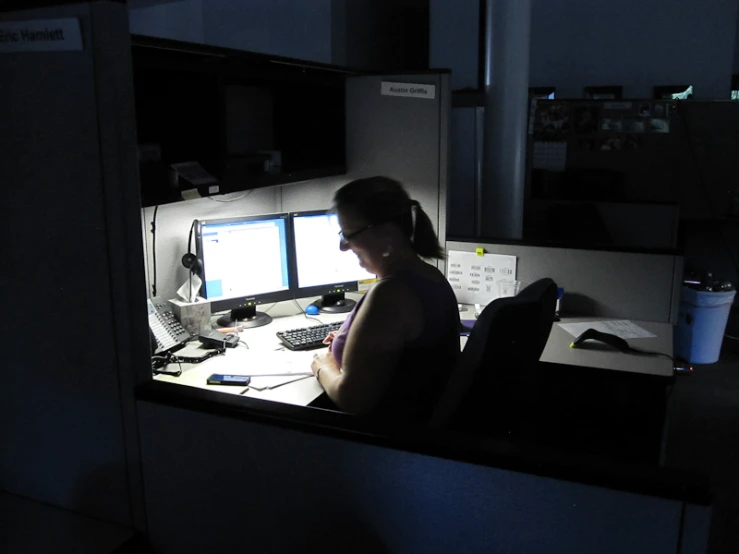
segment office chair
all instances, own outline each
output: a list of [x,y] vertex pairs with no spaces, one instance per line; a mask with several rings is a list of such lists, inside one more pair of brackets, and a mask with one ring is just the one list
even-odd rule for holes
[[483,310],[473,328],[455,369],[430,421],[431,427],[451,429],[471,434],[512,439],[520,438],[536,424],[539,393],[536,378],[536,366],[548,339],[554,317],[557,287],[552,279],[544,278],[528,286],[516,296],[496,299]]

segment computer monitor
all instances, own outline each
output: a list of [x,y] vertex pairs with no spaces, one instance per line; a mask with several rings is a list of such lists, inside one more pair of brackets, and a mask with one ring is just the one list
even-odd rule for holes
[[340,228],[337,215],[326,210],[291,212],[291,226],[293,233],[296,297],[322,296],[313,303],[321,312],[333,313],[350,312],[355,305],[354,301],[345,297],[346,292],[357,291],[359,282],[377,277],[360,266],[356,257],[351,251],[342,251],[339,246],[339,234]]
[[224,327],[239,325],[246,327],[258,327],[272,322],[270,316],[255,309],[258,304],[288,300],[293,298],[290,277],[289,256],[291,249],[291,238],[288,213],[201,220],[196,222],[196,234],[197,256],[201,263],[204,297],[211,301],[211,311],[231,310],[216,321],[218,325]]

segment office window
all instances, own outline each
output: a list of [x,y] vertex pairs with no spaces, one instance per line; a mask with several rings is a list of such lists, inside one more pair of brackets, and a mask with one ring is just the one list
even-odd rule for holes
[[693,85],[671,85],[669,86],[657,86],[653,88],[653,98],[663,100],[687,100],[692,98],[693,92]]
[[531,99],[544,100],[551,100],[555,99],[556,87],[529,87],[529,96]]

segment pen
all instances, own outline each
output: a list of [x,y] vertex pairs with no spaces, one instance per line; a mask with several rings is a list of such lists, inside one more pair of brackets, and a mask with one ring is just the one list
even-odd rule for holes
[[251,377],[282,377],[293,376],[297,377],[308,376],[313,375],[313,373],[308,371],[300,372],[274,373],[262,374],[252,374],[254,373],[247,374]]
[[252,386],[251,388],[260,392],[266,390],[272,390],[281,386],[297,382],[313,376],[312,374],[310,375],[305,375],[289,381],[277,384],[277,385],[262,387],[256,387]]

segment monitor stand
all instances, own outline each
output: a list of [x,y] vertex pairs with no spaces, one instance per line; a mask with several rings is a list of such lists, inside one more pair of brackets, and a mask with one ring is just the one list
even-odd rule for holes
[[229,327],[242,326],[245,328],[251,328],[260,327],[271,323],[272,319],[268,314],[256,311],[256,305],[234,309],[218,318],[216,323],[220,327]]
[[320,299],[315,301],[311,305],[316,306],[321,313],[344,313],[351,312],[356,304],[357,303],[353,300],[345,298],[345,293],[332,293],[323,295]]

